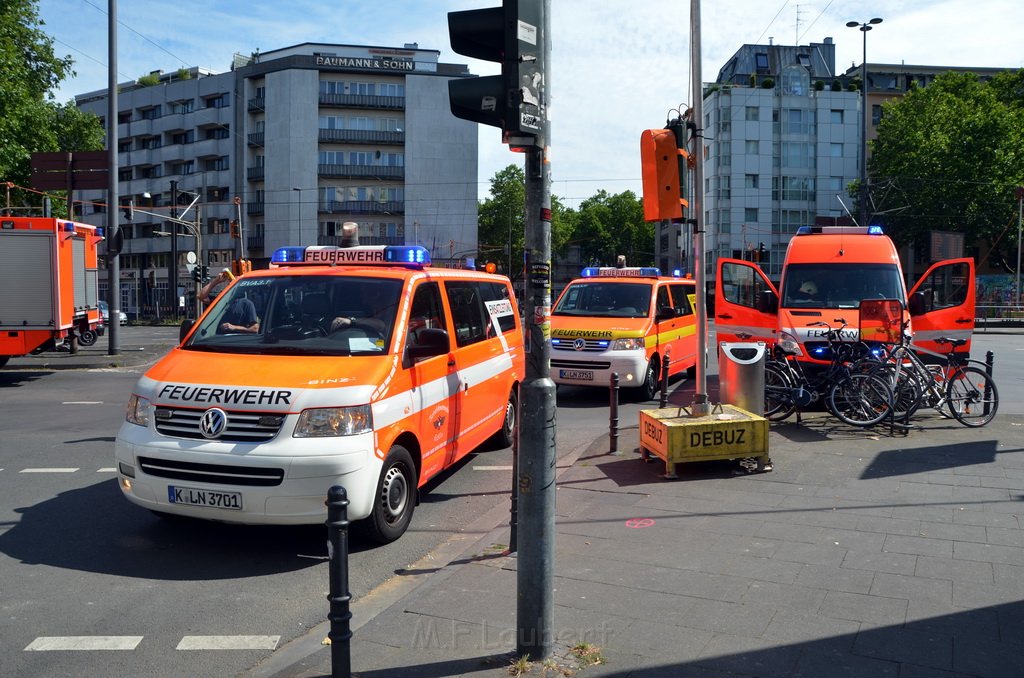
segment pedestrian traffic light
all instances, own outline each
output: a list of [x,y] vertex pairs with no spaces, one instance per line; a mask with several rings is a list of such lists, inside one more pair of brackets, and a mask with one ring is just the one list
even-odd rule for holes
[[129,222],[133,221],[133,215],[134,209],[133,200],[129,199],[122,207],[123,212],[124,220]]
[[546,105],[545,72],[543,49],[546,38],[542,33],[542,0],[503,0],[501,7],[453,12],[448,13],[450,41],[454,51],[463,55],[501,64],[501,76],[455,78],[449,81],[450,108],[456,117],[500,128],[509,136],[542,136],[545,117],[542,107]]

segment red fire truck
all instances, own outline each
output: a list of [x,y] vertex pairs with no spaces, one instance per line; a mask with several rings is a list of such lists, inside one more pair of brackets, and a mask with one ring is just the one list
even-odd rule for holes
[[74,349],[78,342],[87,345],[94,343],[102,330],[98,301],[98,243],[103,240],[102,228],[60,219],[39,217],[0,217],[0,353],[0,368],[12,357],[64,347]]

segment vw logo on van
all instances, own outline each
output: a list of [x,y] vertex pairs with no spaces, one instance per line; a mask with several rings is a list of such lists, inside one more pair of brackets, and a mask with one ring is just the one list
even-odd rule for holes
[[205,438],[211,439],[218,438],[224,431],[227,425],[228,421],[227,415],[225,411],[219,408],[211,408],[202,415],[199,426],[200,431]]
[[581,338],[576,338],[573,343],[573,349],[576,351],[584,351],[586,344],[585,340]]

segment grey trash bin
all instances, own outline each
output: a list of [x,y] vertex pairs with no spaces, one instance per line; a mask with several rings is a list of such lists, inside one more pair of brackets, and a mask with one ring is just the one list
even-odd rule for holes
[[719,346],[719,398],[721,403],[731,404],[756,415],[763,415],[764,411],[765,363],[767,358],[767,346],[765,342],[721,342]]

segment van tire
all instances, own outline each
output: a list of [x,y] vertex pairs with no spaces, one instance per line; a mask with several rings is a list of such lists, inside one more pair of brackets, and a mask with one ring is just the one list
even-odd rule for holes
[[519,406],[516,392],[513,388],[509,395],[501,428],[492,436],[492,441],[501,449],[507,448],[513,445],[518,421]]
[[658,362],[656,358],[652,358],[648,364],[645,374],[645,379],[638,391],[642,400],[650,401],[655,398],[659,390],[660,372]]
[[416,502],[417,482],[417,472],[411,455],[407,449],[399,444],[391,448],[384,462],[370,514],[363,522],[369,538],[378,543],[385,544],[395,541],[405,532],[412,519]]
[[95,344],[98,338],[98,335],[96,331],[92,329],[88,329],[81,332],[78,336],[78,341],[81,346],[89,347]]

